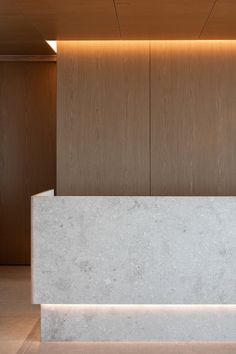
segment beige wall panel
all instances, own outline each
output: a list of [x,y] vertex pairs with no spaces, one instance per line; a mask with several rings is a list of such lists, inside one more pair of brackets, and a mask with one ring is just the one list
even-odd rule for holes
[[236,195],[236,97],[235,89],[236,85],[236,44],[232,42],[202,42],[152,42],[151,47],[151,180],[152,195]]
[[148,195],[150,191],[149,152],[149,42],[74,42],[58,42],[58,95],[57,106],[58,114],[57,137],[57,194],[62,195]]

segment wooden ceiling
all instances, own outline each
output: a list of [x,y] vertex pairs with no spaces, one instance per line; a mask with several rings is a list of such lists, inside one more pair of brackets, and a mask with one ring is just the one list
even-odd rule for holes
[[45,39],[71,39],[170,39],[236,39],[236,0],[37,0],[0,0],[0,54],[53,54],[51,48],[46,44]]
[[40,33],[33,25],[30,21],[25,19],[25,18],[18,7],[18,4],[16,0],[0,0],[0,55],[15,55],[22,54],[27,55],[42,54],[54,54],[54,53],[45,41],[43,37]]

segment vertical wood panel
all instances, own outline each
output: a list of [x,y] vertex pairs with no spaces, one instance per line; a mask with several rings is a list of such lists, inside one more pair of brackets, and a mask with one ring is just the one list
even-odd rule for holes
[[231,42],[152,42],[151,46],[151,163],[152,179],[151,189],[153,195],[236,195],[236,90],[236,44]]
[[59,195],[149,195],[149,46],[148,42],[59,42],[58,49],[58,92],[57,163],[57,191]]
[[30,196],[46,189],[55,187],[56,164],[55,157],[56,144],[55,137],[56,109],[56,63],[14,63],[0,62],[0,69],[0,264],[28,264],[30,260]]

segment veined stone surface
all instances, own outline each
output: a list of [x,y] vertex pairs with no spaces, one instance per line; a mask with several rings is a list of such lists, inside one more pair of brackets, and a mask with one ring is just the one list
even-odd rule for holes
[[48,304],[236,304],[236,197],[57,197],[50,196],[46,193],[32,197],[32,259],[33,303]]

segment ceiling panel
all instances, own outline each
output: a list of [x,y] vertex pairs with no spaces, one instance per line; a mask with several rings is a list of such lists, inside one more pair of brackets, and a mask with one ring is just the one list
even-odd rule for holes
[[19,14],[19,12],[16,7],[16,4],[17,0],[0,0],[0,14],[1,16],[6,15],[10,15]]
[[201,31],[214,3],[214,0],[152,0],[115,0],[122,38],[126,38],[130,39],[134,38],[153,39],[194,39],[198,38]]
[[236,39],[236,0],[218,0],[215,4],[214,8],[209,18],[202,34],[200,38],[207,39]]
[[0,54],[53,54],[52,49],[45,43],[45,39],[78,39],[181,39],[236,39],[236,0],[105,0],[0,0]]
[[0,55],[24,55],[28,54],[32,55],[44,55],[55,54],[51,48],[47,44],[42,36],[39,31],[37,31],[30,21],[26,21],[24,17],[21,13],[17,5],[16,0],[0,0]]
[[24,15],[27,21],[32,22],[41,34],[48,39],[118,39],[121,37],[123,39],[194,39],[198,38],[205,23],[213,7],[214,0],[108,0],[42,0],[38,1],[26,0],[16,0],[21,11]]
[[18,0],[18,5],[26,20],[33,23],[35,26],[44,37],[48,39],[119,39],[120,37],[118,24],[113,0],[42,0],[38,1],[26,0]]
[[10,41],[12,40],[17,41],[24,40],[22,41],[31,40],[41,40],[43,39],[39,32],[37,32],[31,24],[26,21],[25,20],[22,16],[13,15],[3,16],[0,15],[0,41]]

